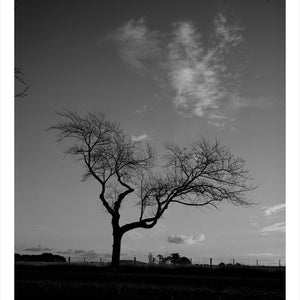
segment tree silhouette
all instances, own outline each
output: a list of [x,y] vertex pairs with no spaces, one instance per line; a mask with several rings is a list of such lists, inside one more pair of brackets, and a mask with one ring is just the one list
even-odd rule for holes
[[[63,120],[48,129],[57,131],[57,141],[70,141],[65,153],[77,157],[77,161],[82,163],[84,170],[82,181],[92,178],[99,182],[99,199],[111,217],[113,233],[112,268],[118,268],[120,259],[121,239],[126,232],[138,228],[153,228],[171,204],[180,204],[184,206],[201,207],[210,205],[216,207],[219,202],[227,201],[235,205],[249,206],[252,202],[246,198],[246,193],[256,187],[249,184],[249,172],[244,166],[244,160],[233,156],[228,148],[216,142],[211,144],[203,138],[187,147],[183,148],[169,142],[165,146],[166,153],[158,165],[153,149],[149,145],[134,141],[114,122],[105,113],[90,113],[83,117],[73,111],[61,111],[56,114]],[[135,221],[122,225],[120,223],[120,211],[125,198],[136,201],[139,212]]]
[[21,68],[17,67],[15,67],[14,75],[15,77],[15,99],[19,98],[23,98],[27,96],[28,92],[29,88],[30,90],[30,85],[28,85],[24,79],[24,75]]
[[191,262],[187,257],[183,256],[183,257],[178,253],[173,253],[166,257],[165,257],[162,255],[161,254],[157,255],[158,259],[158,263],[160,264],[164,264],[169,263],[175,265],[187,265],[191,264]]
[[181,255],[180,257],[179,253],[172,253],[168,258],[172,264],[178,264],[180,263]]

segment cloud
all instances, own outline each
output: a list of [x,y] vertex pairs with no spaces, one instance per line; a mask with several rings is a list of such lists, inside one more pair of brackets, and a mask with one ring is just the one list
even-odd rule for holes
[[69,249],[67,250],[63,250],[55,251],[55,253],[60,254],[65,256],[80,257],[84,257],[88,260],[97,260],[101,257],[105,259],[109,259],[111,258],[111,254],[105,253],[98,253],[94,250],[75,249]]
[[255,98],[253,97],[242,97],[238,95],[234,95],[232,100],[234,101],[234,105],[238,108],[240,109],[247,108],[267,108],[273,105],[273,103],[277,100],[274,98],[264,96],[260,96]]
[[[99,253],[94,250],[75,249],[61,250],[57,250],[50,248],[38,246],[39,247],[32,247],[24,249],[23,248],[24,251],[33,252],[48,252],[65,256],[76,257],[83,257],[87,259],[87,261],[98,261],[100,257],[105,260],[110,260],[111,258],[111,253]],[[124,253],[119,254],[122,256],[126,256],[128,254]]]
[[73,254],[73,250],[71,249],[67,249],[69,250],[64,250],[56,251],[57,254],[66,255],[72,255]]
[[32,247],[23,249],[24,251],[35,252],[41,252],[52,251],[53,249],[45,247],[44,248],[39,245],[38,247]]
[[148,105],[144,105],[140,108],[137,108],[135,111],[136,114],[142,114],[146,112],[148,107],[146,106]]
[[284,208],[285,210],[285,203],[282,203],[272,206],[264,208],[265,209],[264,212],[265,216],[269,216],[273,214],[277,213],[283,210]]
[[201,117],[206,117],[210,120],[210,124],[222,127],[231,120],[228,118],[226,113],[231,110],[228,106],[233,106],[234,93],[226,87],[225,82],[230,76],[225,61],[226,55],[232,47],[236,46],[242,41],[241,28],[237,26],[228,26],[224,14],[219,13],[214,22],[215,28],[215,42],[213,46],[209,48],[204,46],[202,42],[201,35],[195,26],[190,22],[181,22],[174,24],[173,35],[172,41],[169,45],[169,49],[167,69],[168,69],[171,86],[175,92],[174,104],[176,108],[186,114]]
[[100,254],[95,252],[94,250],[89,250],[91,251],[85,251],[81,256],[88,258],[86,259],[89,260],[98,260],[101,255]]
[[251,253],[246,256],[254,256],[255,257],[264,256],[269,257],[267,256],[272,256],[275,254],[271,253]]
[[228,45],[235,46],[239,44],[243,39],[241,32],[243,30],[240,26],[234,25],[228,25],[227,19],[223,12],[219,12],[217,16],[214,21],[215,28],[215,32],[216,36],[220,42],[219,48],[225,48],[226,52],[228,49]]
[[169,75],[172,88],[174,89],[176,93],[174,103],[177,108],[194,114],[199,116],[203,116],[204,112],[208,107],[213,106],[220,93],[218,86],[219,80],[215,70],[209,66],[212,53],[204,54],[204,50],[200,42],[200,36],[193,25],[187,22],[183,22],[175,24],[174,34],[174,38],[172,42],[169,46],[169,54],[168,61]]
[[[267,97],[252,97],[241,96],[238,91],[236,80],[239,76],[238,72],[233,69],[233,64],[230,58],[234,56],[232,50],[243,41],[243,28],[229,21],[223,12],[219,12],[212,21],[213,29],[210,35],[204,38],[203,34],[195,24],[189,21],[182,21],[171,24],[171,31],[165,32],[154,31],[149,29],[144,19],[130,20],[115,31],[110,38],[117,43],[120,55],[126,63],[138,71],[152,70],[153,79],[160,84],[161,88],[169,88],[173,94],[172,102],[177,111],[184,116],[206,118],[208,123],[221,129],[227,127],[233,130],[237,128],[235,122],[236,115],[239,110],[251,107],[268,107],[274,100]],[[135,110],[137,114],[145,112],[147,107]]]
[[125,24],[116,30],[112,36],[112,38],[119,46],[120,55],[125,62],[136,70],[141,71],[145,70],[145,64],[148,60],[159,56],[160,52],[160,47],[159,36],[158,32],[151,31],[146,27],[145,20],[142,18],[138,20],[130,20]]
[[86,251],[81,249],[77,249],[79,250],[74,250],[73,253],[75,255],[82,255],[86,253]]
[[272,225],[264,227],[260,230],[260,233],[265,234],[263,235],[268,234],[269,234],[273,232],[285,232],[285,222],[278,222],[280,223],[276,223]]
[[138,142],[149,139],[148,135],[144,133],[145,134],[137,135],[139,136],[132,135],[131,138],[133,142]]
[[171,243],[178,244],[191,245],[204,241],[206,238],[207,237],[203,234],[201,234],[197,236],[189,236],[181,235],[175,236],[177,235],[169,236],[167,239],[168,242]]

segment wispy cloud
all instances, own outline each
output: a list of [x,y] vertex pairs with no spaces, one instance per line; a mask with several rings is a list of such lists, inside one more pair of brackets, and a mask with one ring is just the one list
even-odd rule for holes
[[260,96],[255,98],[247,97],[241,97],[238,95],[233,95],[232,101],[233,99],[234,104],[238,109],[249,108],[267,108],[273,105],[273,103],[277,100],[274,98],[264,96]]
[[180,244],[189,245],[193,245],[200,242],[204,241],[206,238],[205,234],[201,234],[197,236],[173,235],[167,238],[167,240],[169,243]]
[[273,232],[285,232],[285,222],[278,222],[280,223],[276,223],[269,226],[263,227],[260,231],[260,233],[265,234],[269,234]]
[[273,214],[277,213],[285,209],[285,203],[282,203],[272,206],[264,208],[264,212],[265,216],[269,216]]
[[137,20],[130,20],[125,24],[116,30],[112,36],[113,40],[118,43],[119,47],[120,54],[124,61],[132,67],[139,71],[145,70],[145,62],[149,59],[156,57],[160,54],[160,47],[159,36],[158,32],[150,31],[146,26],[144,18]]
[[227,19],[224,13],[220,12],[219,13],[215,19],[214,18],[215,32],[216,36],[220,42],[219,47],[224,49],[225,51],[229,51],[228,45],[235,46],[239,44],[243,38],[240,32],[244,29],[237,25],[229,25],[227,21]]
[[234,95],[224,84],[224,80],[230,77],[227,67],[225,57],[231,48],[236,46],[242,41],[241,28],[237,26],[231,26],[227,25],[227,20],[224,14],[219,13],[214,21],[215,29],[215,41],[212,47],[204,47],[201,36],[197,28],[191,22],[181,22],[174,24],[173,39],[169,46],[168,64],[170,83],[176,94],[174,101],[176,108],[185,113],[201,117],[206,117],[210,120],[211,124],[222,126],[228,121],[228,117],[225,113],[224,108],[234,103],[232,99]]
[[[236,130],[235,121],[238,110],[250,107],[265,107],[272,103],[272,99],[263,96],[254,98],[241,96],[235,83],[239,75],[237,71],[232,69],[232,63],[228,55],[232,56],[232,52],[243,40],[243,28],[229,20],[223,12],[219,12],[212,21],[213,29],[210,33],[202,31],[193,22],[185,21],[173,23],[171,27],[171,31],[165,32],[150,30],[143,18],[136,20],[130,20],[114,32],[111,37],[118,45],[120,54],[123,60],[137,71],[144,71],[150,68],[153,70],[153,79],[159,82],[161,87],[168,88],[173,92],[172,101],[174,106],[178,112],[185,116],[206,118],[209,124],[221,128],[228,127]],[[138,109],[135,113],[143,113],[144,109]],[[205,38],[203,33],[208,34]]]
[[23,249],[24,251],[33,252],[41,252],[52,251],[53,249],[45,247],[41,247],[40,245],[37,247],[32,247]]
[[147,110],[148,106],[147,105],[143,105],[142,107],[136,109],[135,112],[135,113],[140,115],[141,114],[145,113]]
[[148,135],[144,133],[145,134],[137,135],[138,136],[132,135],[131,138],[133,142],[138,142],[149,139]]

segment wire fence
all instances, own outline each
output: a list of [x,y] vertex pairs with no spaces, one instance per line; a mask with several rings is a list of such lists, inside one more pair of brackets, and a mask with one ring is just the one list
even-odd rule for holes
[[[192,265],[205,266],[222,266],[226,265],[228,266],[233,265],[240,266],[238,265],[248,266],[252,266],[281,267],[285,267],[285,258],[282,257],[274,259],[258,258],[237,257],[233,258],[225,258],[207,257],[205,258],[189,258]],[[111,262],[111,258],[107,256],[101,256],[92,258],[84,256],[65,256],[67,262],[72,263],[93,263],[108,264]],[[138,264],[158,264],[159,260],[152,256],[151,260],[149,255],[133,255],[131,256],[127,255],[122,257],[121,258],[121,263]]]
[[244,258],[239,257],[241,258],[206,258],[192,259],[192,264],[203,265],[238,265],[257,266],[285,266],[285,260],[284,258],[276,259],[254,258]]

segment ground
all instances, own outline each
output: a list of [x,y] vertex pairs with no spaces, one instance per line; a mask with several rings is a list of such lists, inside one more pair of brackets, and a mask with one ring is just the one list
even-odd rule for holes
[[146,265],[134,266],[121,266],[118,272],[112,272],[108,266],[100,266],[96,264],[77,264],[55,263],[17,263],[15,271],[15,300],[56,299],[145,299],[186,299],[215,299],[221,300],[225,299],[240,300],[244,299],[267,300],[285,299],[285,268],[274,268],[235,266],[213,268],[197,266],[171,267],[150,266]]

